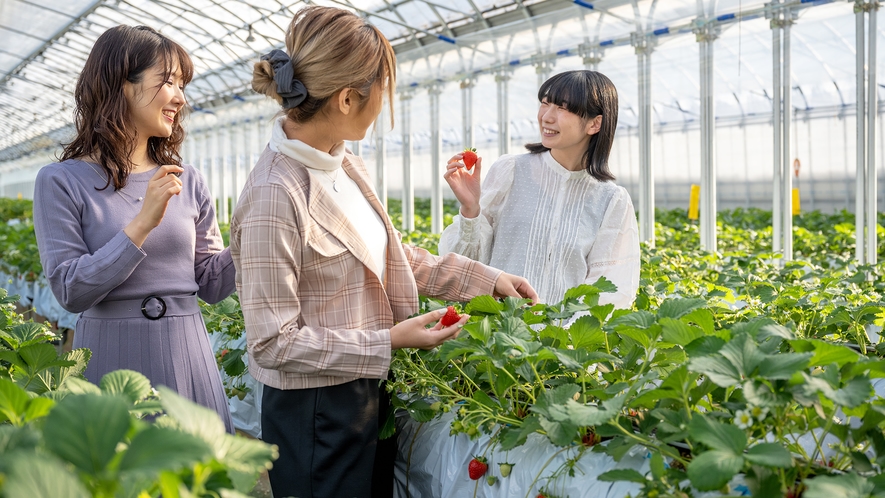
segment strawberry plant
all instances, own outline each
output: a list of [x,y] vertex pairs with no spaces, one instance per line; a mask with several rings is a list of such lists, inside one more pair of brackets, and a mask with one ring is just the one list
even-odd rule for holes
[[[13,306],[18,297],[7,297],[5,289],[0,288],[0,496],[54,497],[61,498],[132,496],[193,496],[197,497],[242,496],[253,488],[260,471],[266,469],[277,455],[275,447],[226,433],[222,421],[215,412],[192,403],[164,387],[154,390],[145,376],[135,371],[119,370],[106,374],[97,386],[84,380],[81,375],[90,357],[89,350],[81,349],[60,356],[49,342],[53,337],[46,325],[24,322]],[[147,423],[145,416],[154,417],[155,423]]]
[[[781,496],[799,482],[811,492],[823,486],[875,485],[885,460],[885,412],[883,400],[873,393],[870,379],[885,375],[885,363],[870,351],[865,355],[849,329],[834,328],[842,343],[822,339],[820,334],[796,327],[804,318],[785,328],[770,317],[726,307],[722,296],[658,298],[648,309],[628,311],[597,305],[600,292],[613,290],[610,283],[603,280],[571,290],[560,304],[528,306],[524,300],[479,297],[464,306],[471,317],[461,336],[431,351],[398,351],[394,364],[399,404],[418,421],[430,420],[439,413],[428,409],[428,398],[453,409],[452,434],[475,438],[480,432],[491,436],[490,445],[504,452],[524,444],[529,434],[540,433],[556,448],[579,448],[577,460],[584,451],[603,451],[617,461],[638,445],[653,455],[650,477],[626,468],[600,475],[598,480],[625,480],[640,484],[645,496],[673,496],[720,489],[739,473],[760,496]],[[538,479],[551,481],[569,473],[564,467]],[[864,308],[857,308],[851,320],[862,320]],[[585,314],[565,327],[578,311]],[[820,464],[831,453],[833,464]],[[802,437],[813,433],[811,443]]]
[[246,353],[243,337],[245,329],[244,321],[237,294],[233,294],[220,302],[213,305],[201,301],[200,305],[203,317],[208,331],[217,335],[216,348],[216,359],[219,369],[224,372],[222,379],[226,394],[230,398],[235,396],[242,400],[251,389],[246,384],[244,376],[247,372],[247,367],[243,359]]

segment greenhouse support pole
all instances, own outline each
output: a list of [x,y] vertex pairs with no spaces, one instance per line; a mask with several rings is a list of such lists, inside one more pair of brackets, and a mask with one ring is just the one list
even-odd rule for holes
[[412,93],[403,93],[400,98],[401,103],[402,141],[403,178],[402,187],[402,228],[404,232],[411,232],[415,230],[414,209],[414,188],[411,163],[412,155],[411,126],[411,109]]
[[220,187],[219,176],[220,163],[218,155],[221,144],[219,127],[214,127],[208,132],[210,135],[210,146],[207,151],[208,166],[208,170],[210,174],[208,181],[210,186],[214,201],[216,210],[216,218],[219,223],[224,223],[222,208],[222,204],[220,201],[220,195],[221,191]]
[[253,169],[259,158],[263,153],[267,145],[269,137],[264,137],[265,125],[264,127],[265,120],[264,116],[258,115],[254,121],[254,129],[253,134],[255,155],[249,166],[249,172]]
[[376,192],[380,202],[386,211],[387,208],[387,180],[385,159],[386,155],[385,128],[386,110],[382,106],[382,110],[377,117],[374,126],[376,173],[375,184],[376,182]]
[[473,112],[473,89],[475,85],[474,80],[468,78],[461,81],[460,85],[461,91],[462,115],[462,148],[466,149],[474,147]]
[[197,137],[196,133],[192,135],[188,135],[187,140],[187,157],[184,158],[184,162],[191,165],[198,171],[200,170],[200,165],[197,161]]
[[865,231],[866,167],[865,125],[866,121],[865,112],[866,108],[865,77],[865,23],[864,0],[857,0],[855,4],[856,28],[856,177],[855,219],[856,241],[856,260],[858,265],[865,265],[866,243]]
[[782,205],[781,197],[782,191],[782,169],[781,165],[782,157],[782,139],[781,92],[781,34],[779,14],[774,13],[771,21],[772,37],[773,82],[772,87],[772,106],[773,114],[772,121],[773,143],[773,173],[772,204],[772,250],[775,254],[781,251],[783,238],[781,209]]
[[540,88],[545,81],[550,78],[555,63],[555,59],[552,59],[548,56],[544,56],[543,54],[539,54],[531,58],[533,59],[538,83],[537,88]]
[[431,162],[431,233],[441,233],[443,217],[442,202],[441,141],[440,126],[440,109],[439,98],[441,91],[438,85],[433,85],[428,90],[430,104],[431,136],[430,140]]
[[717,249],[717,206],[715,150],[715,119],[713,74],[714,54],[714,44],[717,34],[711,25],[699,27],[696,31],[696,36],[699,43],[699,54],[701,105],[701,159],[702,163],[701,172],[700,207],[700,240],[702,249],[715,253]]
[[639,98],[638,102],[639,112],[640,178],[640,205],[639,228],[640,240],[646,242],[650,247],[654,247],[655,240],[654,183],[652,160],[652,116],[651,81],[651,55],[652,47],[650,39],[646,36],[634,33],[633,42],[637,56],[637,65]]
[[209,167],[206,154],[209,152],[209,132],[203,129],[195,133],[197,140],[197,155],[194,159],[197,165],[197,170],[202,173],[207,185],[211,185],[209,173]]
[[253,160],[253,155],[257,152],[254,148],[255,141],[252,139],[254,128],[252,122],[254,118],[250,116],[245,119],[242,125],[243,158],[241,174],[241,181],[237,188],[236,194],[238,199],[244,187],[250,171],[251,164]]
[[495,75],[495,79],[497,86],[497,110],[498,132],[498,155],[500,156],[509,153],[510,141],[509,114],[508,109],[509,105],[508,88],[508,84],[510,77],[506,71],[502,71]]
[[231,125],[228,123],[217,128],[217,137],[220,147],[215,151],[221,155],[218,165],[220,172],[220,182],[221,186],[220,191],[221,196],[220,207],[220,212],[223,223],[229,223],[230,219],[230,215],[228,207],[230,177],[231,155]]
[[866,258],[867,264],[873,265],[877,264],[877,199],[878,187],[876,163],[876,139],[878,90],[876,66],[877,40],[877,18],[879,5],[878,1],[872,1],[869,5],[868,48],[868,57],[867,68],[868,72],[867,101],[867,136],[866,179],[867,195],[866,204],[867,210],[866,214],[867,236],[866,241],[867,253]]
[[792,170],[790,134],[791,130],[793,113],[791,101],[792,86],[791,73],[791,37],[792,11],[788,8],[784,13],[784,22],[782,30],[783,38],[783,70],[782,74],[783,90],[783,118],[782,149],[783,153],[782,164],[782,209],[783,221],[782,225],[783,235],[783,261],[793,261],[792,234],[793,219],[792,210]]
[[581,44],[578,48],[579,53],[582,57],[582,61],[586,70],[597,71],[602,58],[602,50],[596,47],[591,47],[587,44]]
[[240,151],[243,147],[240,130],[243,128],[242,121],[238,121],[230,124],[230,135],[229,139],[231,156],[230,155],[231,165],[231,184],[229,189],[230,195],[230,211],[228,221],[232,218],[233,214],[238,198],[237,194],[240,190],[239,184],[241,175],[240,171],[241,167]]

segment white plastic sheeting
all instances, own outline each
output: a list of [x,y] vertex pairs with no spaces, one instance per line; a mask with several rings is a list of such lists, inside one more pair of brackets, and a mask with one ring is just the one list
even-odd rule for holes
[[[578,447],[563,450],[552,445],[544,435],[530,434],[525,444],[507,452],[496,450],[486,451],[491,436],[484,434],[474,440],[463,434],[451,437],[449,431],[454,414],[450,413],[421,425],[403,413],[397,420],[399,450],[395,470],[394,498],[462,498],[472,496],[489,498],[496,497],[536,497],[542,487],[554,495],[573,498],[622,498],[629,494],[635,495],[640,489],[638,484],[626,482],[603,482],[596,479],[601,473],[618,468],[634,469],[646,475],[650,470],[650,453],[644,448],[636,445],[619,463],[604,453],[586,451],[574,467],[575,477],[569,477],[566,473],[551,481],[546,479],[564,463],[578,454]],[[469,461],[476,455],[485,455],[489,465],[488,475],[498,476],[498,482],[490,487],[484,478],[474,482],[469,478],[467,470]],[[738,476],[729,485],[732,496],[749,496],[749,490]],[[509,477],[501,479],[498,464],[505,462],[515,464]],[[707,494],[696,494],[701,498]]]
[[29,308],[33,307],[36,313],[53,322],[57,322],[59,327],[73,329],[80,314],[74,314],[67,311],[59,304],[48,285],[46,278],[42,275],[35,281],[27,281],[21,276],[15,276],[0,272],[0,287],[5,288],[10,296],[16,295],[20,296],[19,303],[22,307]]
[[[241,401],[237,396],[229,398],[228,402],[235,428],[256,438],[261,438],[260,407],[264,387],[247,372],[243,375],[243,383],[250,389]],[[225,345],[229,348],[246,348],[245,335],[238,340]],[[213,350],[217,350],[219,342],[221,338],[219,334],[209,333],[210,343]],[[222,369],[221,375],[224,380],[228,377]],[[248,367],[248,360],[245,354],[242,358]]]
[[[36,313],[52,322],[57,322],[59,328],[75,329],[79,314],[69,312],[60,305],[52,292],[44,275],[40,275],[36,281],[27,281],[22,277],[0,272],[0,287],[5,288],[9,296],[19,295],[18,303],[25,308],[33,308]],[[250,390],[242,400],[236,397],[229,399],[229,405],[235,428],[255,437],[260,437],[260,416],[259,409],[261,402],[262,389],[260,384],[246,372],[243,379],[246,385]],[[219,339],[218,334],[210,334],[210,344],[214,351]],[[237,342],[230,344],[228,347],[245,348],[245,336]],[[222,371],[222,378],[227,375]]]
[[[586,451],[575,467],[575,477],[563,476],[551,481],[545,480],[568,459],[578,454],[577,446],[563,450],[552,445],[546,437],[539,434],[530,434],[525,444],[508,452],[495,449],[488,451],[490,436],[484,433],[474,441],[464,434],[450,436],[449,431],[455,413],[447,413],[426,423],[418,423],[402,411],[397,418],[398,442],[399,449],[395,469],[395,498],[463,498],[467,496],[486,497],[535,497],[542,486],[557,496],[567,496],[571,498],[622,498],[628,494],[635,495],[639,488],[637,484],[622,482],[601,482],[596,479],[602,473],[615,468],[629,468],[650,476],[650,453],[641,446],[633,447],[619,463],[606,454]],[[489,466],[488,475],[498,476],[497,483],[489,487],[484,477],[478,481],[470,481],[467,470],[469,461],[476,455],[486,456]],[[809,455],[813,455],[823,430],[817,428],[813,435],[809,433],[795,436],[795,441]],[[823,453],[819,458],[827,462],[837,452],[832,448],[839,444],[839,439],[829,433],[820,443]],[[728,484],[730,496],[750,496],[750,491],[739,474]],[[875,400],[885,396],[885,378],[876,378],[871,381]],[[498,464],[505,462],[515,464],[509,478],[501,478]],[[847,423],[852,427],[860,427],[861,421],[853,416]],[[722,496],[718,493],[699,493],[697,497]],[[836,416],[845,422],[845,416],[841,411]]]

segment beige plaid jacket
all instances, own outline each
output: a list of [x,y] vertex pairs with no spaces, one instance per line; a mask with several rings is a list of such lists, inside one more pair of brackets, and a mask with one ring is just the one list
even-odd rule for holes
[[455,254],[437,257],[424,250],[403,244],[374,192],[362,159],[346,153],[342,168],[353,179],[387,226],[388,244],[383,284],[372,269],[371,257],[360,236],[335,203],[300,162],[266,148],[250,175],[231,220],[230,247],[237,273],[236,281],[246,326],[249,372],[260,382],[279,389],[298,389],[336,385],[360,378],[386,378],[391,358],[389,327],[418,311],[418,293],[450,300],[464,300],[480,295],[492,293],[500,271]]

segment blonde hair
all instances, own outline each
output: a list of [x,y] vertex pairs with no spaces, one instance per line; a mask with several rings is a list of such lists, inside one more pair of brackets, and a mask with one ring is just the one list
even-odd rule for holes
[[[287,117],[297,123],[307,122],[320,112],[333,95],[345,88],[353,88],[360,98],[361,105],[366,101],[375,85],[380,83],[387,92],[392,126],[393,122],[393,103],[395,88],[395,55],[392,47],[379,29],[351,12],[333,7],[310,6],[296,12],[286,32],[286,50],[291,59],[295,78],[301,81],[307,89],[308,96],[300,105],[284,111]],[[283,98],[278,94],[272,64],[268,61],[260,61],[253,66],[252,89],[271,98],[282,104]]]

